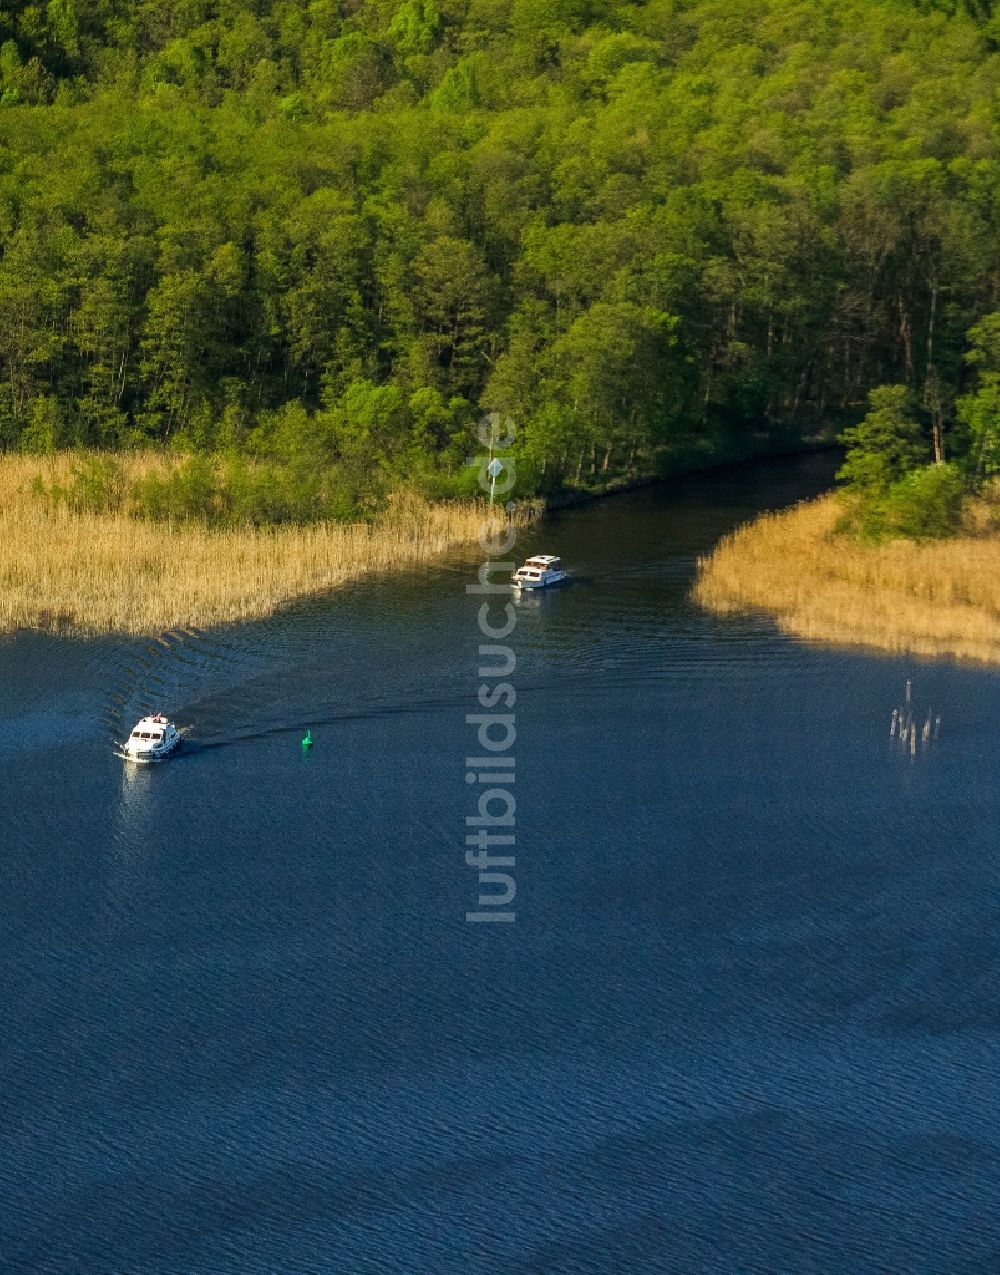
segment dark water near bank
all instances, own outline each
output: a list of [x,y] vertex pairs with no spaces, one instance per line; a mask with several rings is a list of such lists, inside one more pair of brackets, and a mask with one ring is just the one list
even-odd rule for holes
[[[476,676],[476,604],[462,592],[471,568],[457,565],[356,588],[250,627],[153,641],[0,640],[0,1271],[73,1273],[329,1272],[986,1272],[1000,1269],[1000,1005],[1000,684],[990,671],[825,650],[778,636],[766,621],[713,619],[687,600],[696,555],[748,514],[819,490],[831,466],[817,457],[683,481],[560,514],[520,547],[562,551],[578,581],[518,607],[516,925],[466,925],[478,889],[463,856]],[[192,734],[186,753],[162,767],[128,770],[110,744],[152,706],[167,708]],[[917,708],[941,714],[940,739],[911,761],[889,745],[888,718],[909,675]],[[309,725],[317,745],[303,758],[298,739]]]

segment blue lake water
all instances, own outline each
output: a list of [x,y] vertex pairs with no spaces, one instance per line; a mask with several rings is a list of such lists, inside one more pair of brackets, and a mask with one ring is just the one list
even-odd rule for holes
[[[515,925],[466,924],[479,890],[463,844],[476,793],[464,783],[478,683],[474,558],[341,591],[255,625],[151,640],[76,641],[24,633],[0,642],[0,1271],[161,1275],[242,1272],[588,1273],[647,1272],[994,1272],[1000,1268],[1000,1005],[1000,683],[992,671],[799,644],[758,617],[715,619],[688,600],[697,555],[751,513],[807,495],[829,482],[830,462],[814,458],[748,467],[633,493],[553,516],[517,549],[561,552],[576,579],[569,587],[517,604]],[[190,733],[185,751],[161,767],[124,767],[111,748],[144,710],[165,709]],[[911,759],[889,737],[889,717],[910,677],[916,713],[941,715],[940,736]]]

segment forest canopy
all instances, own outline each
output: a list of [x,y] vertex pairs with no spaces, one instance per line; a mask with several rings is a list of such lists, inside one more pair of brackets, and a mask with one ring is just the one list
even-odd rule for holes
[[357,497],[401,475],[445,493],[462,487],[482,410],[500,410],[517,421],[520,470],[526,490],[658,472],[678,456],[738,454],[766,436],[802,437],[836,418],[860,416],[875,386],[902,385],[942,438],[977,385],[967,334],[1000,309],[996,264],[1000,199],[1000,20],[987,0],[448,0],[174,0],[49,0],[0,10],[0,447],[43,452],[71,445],[114,449],[160,443],[306,467],[334,465]]

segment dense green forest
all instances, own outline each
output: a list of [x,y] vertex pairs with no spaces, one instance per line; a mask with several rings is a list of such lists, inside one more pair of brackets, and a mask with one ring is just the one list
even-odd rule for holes
[[376,0],[139,0],[51,0],[0,8],[0,447],[44,451],[64,446],[128,447],[154,442],[311,467],[334,465],[359,500],[400,475],[442,494],[469,488],[476,420],[488,408],[516,420],[522,492],[658,471],[686,456],[739,454],[769,436],[801,436],[845,416],[858,417],[873,386],[901,384],[942,447],[954,425],[956,400],[974,389],[967,334],[1000,307],[1000,25],[987,0]]

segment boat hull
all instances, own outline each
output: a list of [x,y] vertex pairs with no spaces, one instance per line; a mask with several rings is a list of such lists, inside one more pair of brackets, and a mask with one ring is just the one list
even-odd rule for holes
[[140,764],[152,764],[163,761],[175,753],[180,746],[182,740],[178,738],[159,750],[131,750],[126,747],[120,747],[118,754],[123,760]]
[[558,573],[550,579],[544,579],[535,581],[513,580],[512,582],[515,589],[526,591],[532,591],[552,587],[561,583],[566,579],[566,573]]

